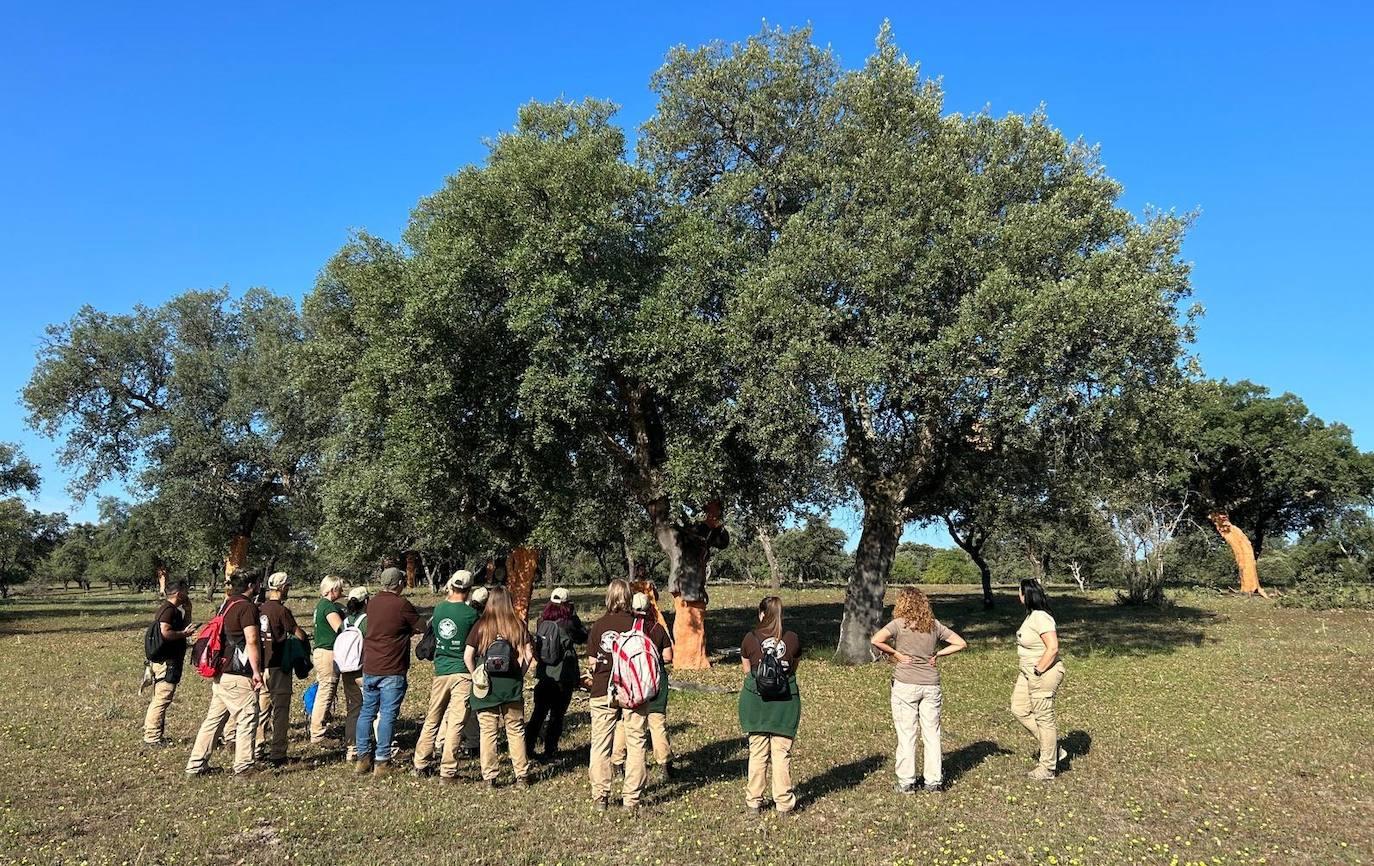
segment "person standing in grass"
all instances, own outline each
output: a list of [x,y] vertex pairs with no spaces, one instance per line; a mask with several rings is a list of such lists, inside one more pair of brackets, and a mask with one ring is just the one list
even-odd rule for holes
[[[636,809],[645,784],[645,755],[648,719],[648,706],[626,709],[616,706],[611,699],[612,650],[618,636],[633,629],[636,621],[631,612],[632,599],[628,582],[623,579],[613,579],[608,586],[606,594],[606,613],[591,626],[587,650],[591,668],[590,694],[591,738],[589,772],[595,809],[602,811],[608,808],[613,776],[612,764],[616,728],[622,717],[625,728],[627,755],[622,795],[624,808],[632,814]],[[646,641],[661,655],[672,646],[666,631],[657,622],[644,624]]]
[[468,636],[479,615],[467,602],[473,574],[465,569],[454,572],[446,584],[446,598],[435,607],[430,625],[435,637],[434,674],[427,713],[419,737],[414,756],[414,767],[417,774],[425,775],[432,771],[436,744],[441,724],[444,728],[443,749],[439,770],[441,784],[456,784],[460,732],[469,712],[468,703],[472,688],[472,678],[465,659],[465,650]]
[[873,647],[894,661],[891,708],[897,738],[896,761],[897,791],[906,795],[917,790],[916,745],[918,726],[924,747],[923,778],[925,791],[938,792],[943,784],[941,737],[942,687],[936,659],[964,650],[967,644],[961,637],[934,618],[928,596],[916,587],[905,587],[899,592],[891,621],[871,637]]
[[[344,737],[347,762],[356,762],[356,727],[362,704],[361,682],[363,674],[360,668],[353,671],[338,671],[338,685],[345,698],[346,710]],[[366,586],[355,586],[350,589],[344,607],[344,624],[340,631],[347,628],[357,628],[365,639],[367,628],[367,605],[370,599],[370,592]]]
[[277,571],[267,579],[267,599],[259,607],[259,624],[266,656],[264,688],[259,693],[260,720],[255,746],[257,757],[276,767],[285,763],[294,672],[290,667],[283,665],[287,641],[293,637],[303,642],[308,639],[291,611],[284,603],[288,599],[290,583],[287,573]]
[[405,572],[391,566],[381,573],[382,590],[370,599],[367,609],[367,627],[363,649],[362,705],[356,727],[356,773],[384,776],[392,771],[389,761],[392,753],[394,726],[407,690],[411,637],[422,632],[424,627],[418,612],[411,603],[402,597],[406,582]]
[[171,744],[165,737],[165,723],[166,713],[172,702],[183,672],[188,640],[195,632],[196,625],[188,622],[189,594],[187,581],[177,580],[166,587],[166,598],[160,603],[154,619],[161,636],[162,643],[155,657],[147,660],[153,682],[153,695],[145,715],[143,738],[144,745],[151,748],[160,748]]
[[[536,632],[538,639],[538,661],[535,675],[534,704],[526,734],[526,750],[533,760],[542,734],[543,746],[542,760],[549,761],[556,757],[568,706],[580,680],[576,645],[587,640],[587,630],[576,613],[566,588],[560,587],[554,589],[540,616]],[[559,659],[551,663],[545,659]]]
[[343,596],[345,584],[343,578],[331,575],[324,578],[320,586],[320,598],[315,605],[313,621],[314,628],[312,661],[318,685],[309,727],[311,745],[319,745],[325,741],[331,709],[339,684],[339,674],[334,665],[333,652],[334,641],[343,621],[344,611],[338,600]]
[[784,629],[782,601],[778,596],[767,596],[758,604],[758,625],[745,635],[741,643],[741,658],[745,681],[740,692],[738,710],[741,727],[748,737],[749,751],[746,808],[751,815],[758,815],[763,807],[765,790],[771,769],[773,801],[778,814],[790,814],[797,808],[797,802],[790,772],[790,755],[800,722],[800,695],[795,675],[800,655],[800,644],[796,633]]
[[[672,646],[663,647],[660,662],[660,687],[655,696],[646,703],[648,735],[656,762],[661,769],[664,779],[670,779],[672,775],[672,755],[666,717],[669,692],[665,665],[672,662],[673,652]],[[644,619],[646,632],[657,620],[651,614],[652,607],[648,595],[638,591],[632,598],[632,613],[638,619]],[[623,770],[627,756],[625,721],[623,717],[617,725],[613,750],[613,764]]]
[[509,592],[501,585],[490,589],[481,615],[467,636],[464,658],[467,669],[475,672],[481,665],[482,673],[475,684],[468,704],[477,714],[480,733],[480,758],[482,777],[488,786],[494,788],[499,774],[499,749],[498,732],[504,725],[517,788],[527,788],[530,781],[527,755],[523,688],[524,676],[533,660],[533,650],[526,623],[517,616]]
[[1056,777],[1058,762],[1067,756],[1059,746],[1055,710],[1055,698],[1066,672],[1060,655],[1056,623],[1052,615],[1047,597],[1040,583],[1033,579],[1021,580],[1020,599],[1028,613],[1016,633],[1019,671],[1011,698],[1011,712],[1039,743],[1038,765],[1027,774],[1034,780],[1049,781]]
[[230,593],[221,607],[223,618],[223,640],[218,667],[220,672],[214,677],[208,711],[198,733],[185,770],[188,775],[200,775],[208,771],[210,755],[216,738],[231,719],[236,721],[233,771],[238,776],[253,770],[255,741],[259,712],[257,693],[263,686],[263,669],[259,630],[259,609],[249,598],[260,578],[241,569],[234,569],[227,581]]

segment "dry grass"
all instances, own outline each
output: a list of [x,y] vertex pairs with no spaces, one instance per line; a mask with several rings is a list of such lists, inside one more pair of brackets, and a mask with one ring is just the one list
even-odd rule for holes
[[[583,756],[588,734],[584,699],[572,705],[569,759],[545,769],[531,792],[479,790],[474,761],[460,771],[474,784],[451,790],[408,776],[357,783],[343,762],[309,753],[296,700],[292,752],[306,758],[282,771],[240,780],[221,774],[187,781],[181,770],[207,700],[208,686],[190,671],[169,717],[176,748],[148,753],[139,748],[141,632],[154,606],[150,597],[76,593],[24,598],[0,606],[0,863],[336,863],[818,863],[1354,863],[1374,861],[1374,617],[1367,613],[1313,613],[1234,597],[1186,596],[1162,614],[1122,609],[1103,594],[1061,594],[1058,613],[1070,673],[1060,701],[1062,731],[1073,755],[1068,771],[1050,786],[1029,782],[1031,741],[1005,711],[1014,669],[1015,598],[1002,597],[996,614],[984,614],[972,593],[955,588],[936,596],[937,616],[970,639],[972,648],[945,665],[945,754],[950,790],[939,796],[900,797],[892,793],[891,734],[884,668],[847,669],[828,663],[840,613],[838,591],[787,592],[789,623],[810,647],[800,674],[804,707],[793,771],[805,811],[793,820],[748,819],[741,808],[745,755],[731,695],[674,692],[669,715],[681,772],[669,783],[654,777],[639,821],[591,812]],[[758,592],[723,588],[713,594],[711,645],[736,646]],[[417,663],[404,709],[401,743],[411,747],[428,688],[430,666]],[[720,666],[697,680],[728,686],[740,680],[735,666]],[[593,608],[594,593],[580,593],[583,610]]]

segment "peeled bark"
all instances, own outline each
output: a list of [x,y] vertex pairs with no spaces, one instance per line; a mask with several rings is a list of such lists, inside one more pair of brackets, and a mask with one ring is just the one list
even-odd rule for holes
[[158,585],[159,596],[166,598],[166,587],[169,575],[167,567],[165,563],[159,561],[156,566],[156,573]]
[[419,554],[414,551],[407,551],[405,555],[405,563],[406,587],[410,589],[414,588],[416,584],[416,577],[419,567]]
[[225,560],[224,574],[226,578],[236,569],[245,567],[247,563],[250,535],[246,533],[239,533],[234,536],[230,544],[228,554]]
[[1246,534],[1233,524],[1225,513],[1214,513],[1209,516],[1218,533],[1230,548],[1238,567],[1240,591],[1247,594],[1257,594],[1268,599],[1268,595],[1260,585],[1254,548]]
[[882,503],[866,503],[861,534],[855,553],[855,569],[847,587],[836,660],[841,663],[856,664],[873,661],[870,638],[883,624],[884,594],[901,533],[902,523],[894,508]]
[[513,549],[507,559],[507,574],[506,585],[518,618],[522,621],[526,621],[531,600],[533,584],[539,558],[539,549],[521,546]]

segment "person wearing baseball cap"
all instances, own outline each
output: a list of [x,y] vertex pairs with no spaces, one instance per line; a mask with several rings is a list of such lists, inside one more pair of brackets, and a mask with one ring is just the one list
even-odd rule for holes
[[473,579],[470,570],[457,570],[445,584],[446,598],[435,607],[429,627],[435,637],[434,672],[428,708],[414,754],[414,773],[421,776],[432,774],[438,734],[442,723],[444,728],[442,757],[438,768],[441,785],[457,784],[457,775],[460,733],[469,713],[468,701],[472,690],[472,677],[464,659],[464,650],[469,632],[479,615],[467,602]]
[[[344,738],[347,762],[356,762],[356,728],[361,709],[362,698],[361,685],[363,672],[359,669],[347,672],[337,672],[339,687],[345,697],[346,709]],[[358,629],[365,638],[367,629],[367,605],[372,595],[366,585],[357,585],[349,590],[345,600],[342,630],[350,627]],[[376,731],[374,722],[374,742]]]
[[268,577],[266,585],[267,599],[259,607],[260,631],[266,657],[264,688],[258,693],[260,723],[257,728],[255,745],[256,757],[272,766],[282,766],[287,760],[287,740],[293,683],[293,671],[282,664],[287,641],[291,636],[306,642],[306,635],[285,603],[289,594],[290,580],[286,572],[276,572]]
[[[533,758],[545,762],[555,759],[568,707],[580,681],[576,645],[586,641],[588,632],[574,610],[567,588],[559,587],[554,589],[540,616],[536,631],[536,681],[534,691],[534,705],[526,730],[527,753]],[[541,738],[543,742],[542,756],[535,753]]]
[[[660,687],[656,695],[646,704],[648,732],[655,760],[660,768],[665,780],[672,777],[672,754],[666,718],[668,692],[666,671],[662,667],[662,662],[672,662],[672,652],[671,647],[662,652],[660,667]],[[612,762],[623,771],[627,754],[625,720],[623,715],[616,728],[613,750]],[[634,617],[645,619],[646,629],[656,621],[650,616],[651,606],[647,593],[637,592],[632,597],[631,607]]]
[[[392,752],[394,726],[408,687],[407,675],[410,664],[410,637],[425,630],[418,612],[411,603],[402,597],[406,584],[405,572],[393,566],[382,570],[381,577],[382,590],[370,599],[367,609],[368,626],[364,638],[363,661],[362,704],[356,728],[356,773],[384,776],[393,771],[389,763]],[[372,728],[374,719],[378,721],[375,737]]]

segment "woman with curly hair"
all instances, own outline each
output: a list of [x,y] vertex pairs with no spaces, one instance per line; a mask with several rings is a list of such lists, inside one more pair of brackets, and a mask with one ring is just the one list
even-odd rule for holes
[[894,661],[891,706],[897,737],[896,761],[897,791],[906,795],[917,790],[916,745],[918,724],[924,746],[923,787],[928,792],[940,791],[942,784],[941,716],[942,694],[937,659],[964,650],[967,645],[964,639],[935,619],[927,595],[916,587],[905,587],[899,591],[893,614],[893,620],[872,636],[871,643],[874,648]]

